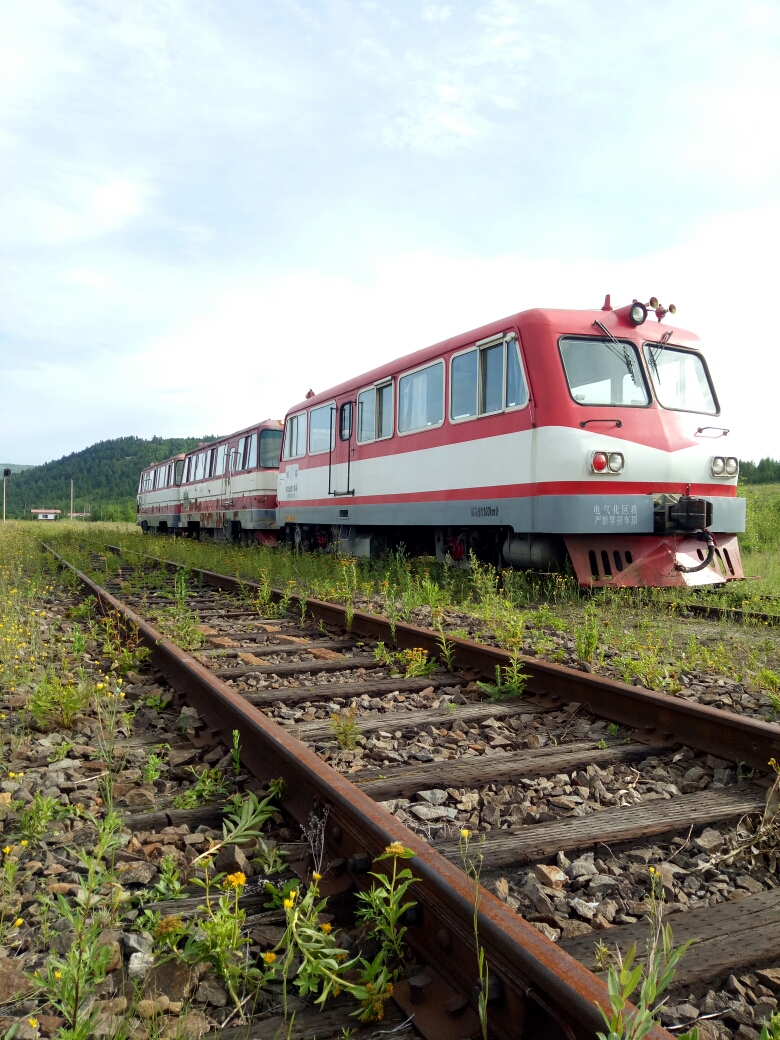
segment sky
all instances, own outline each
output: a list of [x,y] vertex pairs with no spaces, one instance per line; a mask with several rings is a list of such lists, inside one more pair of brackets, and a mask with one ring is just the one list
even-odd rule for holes
[[777,424],[778,336],[768,328],[776,305],[780,232],[780,4],[715,0],[481,0],[447,3],[430,0],[132,0],[0,0],[0,459],[36,464],[115,436],[222,434],[264,418],[281,416],[311,388],[318,391],[410,351],[528,307],[599,307],[608,291],[615,305],[654,295],[678,308],[676,323],[702,337],[734,450],[744,458],[780,457]]

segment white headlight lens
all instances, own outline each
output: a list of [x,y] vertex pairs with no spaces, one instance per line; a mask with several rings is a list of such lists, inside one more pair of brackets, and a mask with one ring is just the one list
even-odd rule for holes
[[723,457],[714,457],[711,466],[711,471],[714,476],[723,475],[725,468],[725,461]]
[[727,475],[732,476],[737,474],[739,466],[738,459],[730,457],[725,460],[725,471]]
[[614,452],[609,455],[609,470],[613,473],[618,473],[622,471],[624,464],[624,456],[620,453]]
[[645,321],[647,314],[646,308],[640,303],[636,303],[631,307],[630,314],[630,319],[634,325],[640,325]]

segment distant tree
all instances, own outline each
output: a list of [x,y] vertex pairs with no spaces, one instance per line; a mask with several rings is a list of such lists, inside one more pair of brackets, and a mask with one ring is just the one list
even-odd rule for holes
[[89,505],[94,516],[110,505],[109,513],[119,512],[128,519],[132,519],[135,512],[134,504],[139,475],[146,466],[192,449],[200,443],[214,440],[213,435],[197,438],[168,438],[154,437],[149,440],[136,437],[125,437],[99,442],[83,450],[54,461],[13,473],[7,483],[7,513],[9,517],[30,519],[29,509],[37,507],[59,509],[65,514],[70,510],[70,479],[75,481],[74,511],[81,512]]
[[740,467],[740,479],[743,483],[752,484],[780,483],[780,461],[771,459],[767,457],[760,460],[758,464],[749,461],[741,462]]

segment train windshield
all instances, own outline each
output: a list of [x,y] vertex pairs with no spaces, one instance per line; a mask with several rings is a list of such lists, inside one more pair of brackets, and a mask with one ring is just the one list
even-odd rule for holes
[[574,400],[583,405],[629,406],[640,407],[650,404],[650,397],[640,363],[637,348],[630,342],[591,337],[563,337],[560,341],[560,350],[569,387]]
[[702,357],[696,353],[659,344],[647,343],[643,347],[656,397],[664,408],[716,415],[719,410],[712,385]]

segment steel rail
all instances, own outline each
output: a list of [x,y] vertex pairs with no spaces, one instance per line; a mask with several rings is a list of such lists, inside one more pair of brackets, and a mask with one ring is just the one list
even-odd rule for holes
[[[527,688],[530,693],[555,697],[566,703],[577,701],[595,715],[636,730],[650,742],[673,740],[723,759],[766,771],[771,758],[780,759],[780,726],[590,673],[531,657],[520,656],[523,668],[530,677]],[[349,625],[345,606],[306,598],[306,612],[326,623],[350,629],[352,633],[394,642],[401,648],[422,648],[434,657],[441,653],[440,633],[399,621],[394,626],[383,616],[355,610]],[[492,679],[497,667],[508,667],[513,657],[508,651],[459,637],[446,636],[454,651],[454,664],[464,669],[472,669]],[[204,583],[217,588],[261,588],[257,582],[189,566],[191,573],[200,575]],[[166,566],[171,573],[185,568],[183,564],[139,553]],[[303,597],[271,590],[276,603],[286,595],[289,602],[301,605]],[[120,554],[125,551],[109,545],[110,551]]]
[[[240,733],[243,760],[256,777],[265,780],[282,775],[288,785],[284,806],[299,823],[305,823],[313,808],[328,808],[326,842],[356,886],[366,888],[368,864],[392,842],[400,842],[416,854],[408,863],[418,880],[414,893],[421,914],[408,928],[406,939],[422,960],[436,970],[456,992],[473,999],[478,975],[473,925],[474,891],[466,874],[406,827],[330,766],[144,620],[46,544],[42,543],[60,564],[71,571],[96,600],[102,612],[116,612],[137,630],[140,641],[151,650],[153,663],[200,714],[213,733],[230,746],[234,729]],[[598,1006],[609,1009],[609,995],[605,984],[485,889],[481,889],[478,913],[479,940],[491,970],[489,1018],[491,1034],[504,1040],[573,1040],[595,1040],[596,1031],[605,1028]],[[230,583],[221,575],[202,570],[205,582],[223,587]],[[658,1026],[647,1035],[653,1040],[673,1040],[670,1033]]]

